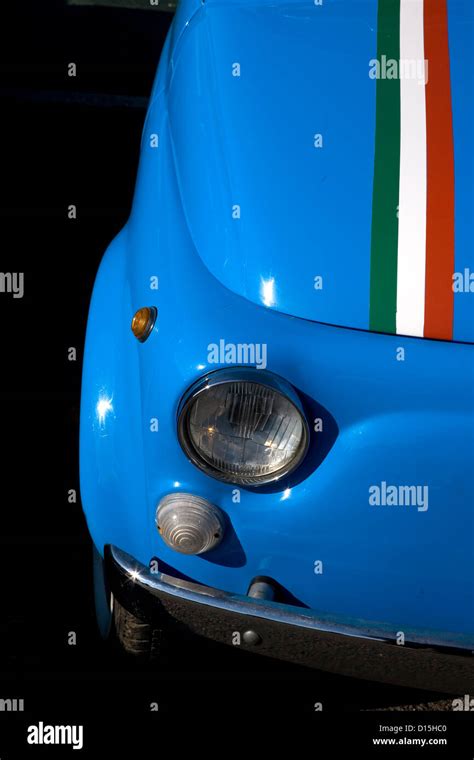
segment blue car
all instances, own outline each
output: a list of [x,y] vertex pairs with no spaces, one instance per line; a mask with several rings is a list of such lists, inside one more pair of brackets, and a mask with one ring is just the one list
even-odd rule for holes
[[181,0],[161,55],[143,130],[138,176],[130,219],[106,251],[95,282],[88,321],[82,383],[80,457],[82,502],[93,544],[96,610],[101,633],[140,658],[156,657],[163,638],[185,631],[239,648],[345,675],[459,694],[474,690],[474,397],[473,72],[474,12],[471,0]]

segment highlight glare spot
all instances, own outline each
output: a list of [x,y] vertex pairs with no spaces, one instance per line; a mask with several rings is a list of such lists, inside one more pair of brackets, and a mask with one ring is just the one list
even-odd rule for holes
[[113,411],[112,399],[105,397],[100,397],[97,403],[96,408],[97,419],[98,419],[100,426],[104,425],[107,414]]
[[276,302],[275,289],[275,280],[273,277],[268,279],[261,278],[260,293],[261,299],[264,305],[268,307],[274,306]]

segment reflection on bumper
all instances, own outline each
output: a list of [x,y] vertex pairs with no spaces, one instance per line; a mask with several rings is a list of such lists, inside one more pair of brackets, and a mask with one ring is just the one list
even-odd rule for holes
[[235,644],[236,633],[240,633],[240,648],[326,671],[355,677],[456,694],[474,691],[474,640],[431,632],[415,635],[408,641],[408,631],[404,646],[396,645],[394,631],[360,621],[344,624],[308,609],[232,594],[151,571],[132,557],[116,547],[108,546],[105,553],[108,576],[112,592],[124,606],[139,617],[149,620],[157,619],[220,643]]

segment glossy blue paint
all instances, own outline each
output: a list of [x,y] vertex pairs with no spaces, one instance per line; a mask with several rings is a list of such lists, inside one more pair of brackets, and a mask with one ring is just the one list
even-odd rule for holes
[[[377,2],[360,3],[332,2],[317,7],[306,2],[260,3],[212,3],[194,23],[194,30],[183,38],[174,68],[168,102],[170,123],[182,200],[191,235],[198,251],[210,271],[230,289],[256,302],[290,314],[329,323],[368,328],[370,250],[375,121],[375,81],[369,77],[369,60],[377,56]],[[323,277],[324,287],[315,291],[315,277]],[[233,76],[233,64],[240,65],[240,76]],[[240,218],[233,218],[233,207],[240,206]]]
[[[473,528],[474,376],[471,345],[376,334],[312,322],[263,306],[256,279],[274,277],[295,313],[306,298],[287,284],[291,265],[312,274],[313,267],[289,252],[285,268],[277,255],[274,270],[265,269],[263,252],[273,213],[283,214],[283,205],[269,200],[262,230],[257,216],[246,220],[239,237],[232,238],[227,204],[233,196],[220,160],[238,164],[239,148],[228,141],[236,126],[219,127],[223,143],[205,151],[210,127],[203,114],[218,114],[217,90],[208,82],[213,63],[232,37],[227,9],[239,29],[238,14],[248,12],[251,34],[241,55],[250,67],[256,63],[253,46],[264,33],[261,4],[267,15],[266,31],[277,46],[288,14],[295,34],[287,37],[288,59],[306,46],[297,30],[306,26],[304,3],[209,3],[201,8],[193,1],[181,4],[160,67],[143,133],[141,157],[132,212],[127,225],[109,247],[99,270],[90,309],[84,361],[81,418],[81,493],[89,529],[97,548],[112,542],[147,565],[153,556],[195,581],[243,594],[256,574],[272,576],[303,604],[342,620],[348,617],[382,622],[397,631],[430,629],[474,636]],[[233,487],[206,476],[187,460],[176,437],[176,414],[182,394],[202,375],[223,365],[208,364],[208,346],[223,339],[228,343],[266,343],[269,370],[282,376],[298,390],[313,427],[315,415],[323,419],[323,432],[314,434],[305,478],[297,472],[278,489],[240,489],[240,502]],[[161,540],[153,522],[159,499],[173,491],[187,491],[210,499],[224,511],[232,527],[216,551],[197,557],[174,554]],[[369,488],[381,484],[429,486],[428,508],[369,505]],[[257,201],[256,191],[264,187],[263,172],[284,167],[284,156],[273,160],[265,147],[255,167],[255,188],[251,184],[248,166],[238,167],[235,189],[247,206]],[[363,238],[358,226],[349,257],[340,232],[331,233],[334,209],[323,225],[324,235],[336,242],[327,276],[339,277]],[[129,330],[133,311],[146,304],[158,307],[158,320],[149,340],[140,345]],[[343,308],[354,326],[358,323],[360,274],[354,266],[355,294],[343,289],[334,297],[349,304],[327,304],[327,310]],[[246,109],[237,122],[263,136],[258,110]],[[235,265],[239,242],[252,248],[243,267]],[[276,221],[290,244],[294,217]],[[222,29],[222,46],[204,46],[205,38],[215,40]],[[256,159],[257,150],[242,154],[241,163]],[[372,23],[373,2],[367,2],[367,26]],[[151,134],[159,134],[159,148],[149,147]],[[273,261],[274,244],[265,249],[265,261]],[[289,197],[287,208],[298,214],[297,201]],[[149,289],[152,277],[159,277],[159,290]],[[334,203],[335,177],[327,176]],[[337,108],[328,112],[336,130]],[[323,562],[323,573],[314,573],[316,561]],[[287,139],[295,137],[291,127],[285,127]],[[264,40],[262,44],[269,56],[273,48]],[[149,429],[156,418],[159,432]],[[309,214],[310,204],[298,197]],[[249,98],[257,93],[247,84]],[[286,76],[281,62],[276,70]]]
[[[474,9],[473,3],[457,0],[450,0],[448,4],[448,23],[451,72],[451,91],[453,118],[455,181],[455,272],[474,274],[474,156],[472,145],[474,130]],[[454,301],[454,312],[453,335],[455,339],[474,342],[474,312],[473,308],[474,292],[455,292]]]

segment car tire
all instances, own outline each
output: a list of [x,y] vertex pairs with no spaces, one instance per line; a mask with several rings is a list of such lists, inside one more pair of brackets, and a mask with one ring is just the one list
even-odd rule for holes
[[93,557],[93,574],[95,613],[97,625],[101,638],[117,650],[145,662],[157,660],[162,652],[163,640],[163,631],[159,628],[143,621],[122,606],[112,593],[108,584],[105,571],[103,558],[93,543],[92,547]]
[[122,606],[116,599],[114,599],[113,620],[113,631],[115,639],[122,651],[142,661],[156,661],[160,656],[162,649],[162,645],[163,633],[161,629],[155,627],[148,623],[141,620]]

